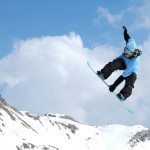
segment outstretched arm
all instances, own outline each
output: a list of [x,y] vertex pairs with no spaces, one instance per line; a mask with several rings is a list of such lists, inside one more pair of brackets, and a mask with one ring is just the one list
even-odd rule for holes
[[124,38],[127,43],[128,41],[130,38],[130,37],[125,26],[122,26],[122,27],[124,31],[123,35],[124,33]]
[[121,75],[113,84],[109,86],[110,93],[111,92],[113,92],[120,83],[124,81],[125,78]]

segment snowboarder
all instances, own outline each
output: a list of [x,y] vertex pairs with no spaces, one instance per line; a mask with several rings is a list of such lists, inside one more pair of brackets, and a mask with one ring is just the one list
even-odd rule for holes
[[137,73],[139,62],[139,57],[142,53],[142,51],[138,49],[137,48],[136,44],[134,39],[129,36],[127,29],[124,25],[123,27],[124,33],[124,38],[126,42],[126,44],[124,48],[124,52],[118,57],[104,66],[104,68],[99,71],[97,71],[97,73],[101,78],[105,80],[106,79],[116,70],[124,70],[123,74],[111,85],[109,87],[109,91],[112,92],[113,92],[120,83],[125,80],[125,84],[123,88],[117,95],[118,98],[122,101],[123,101],[130,96],[134,87],[134,84],[137,78]]

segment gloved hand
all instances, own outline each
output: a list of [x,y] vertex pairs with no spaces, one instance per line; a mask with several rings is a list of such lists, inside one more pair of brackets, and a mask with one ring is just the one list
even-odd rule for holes
[[113,84],[109,86],[109,91],[112,92],[116,89],[116,88],[125,78],[121,75]]
[[128,29],[124,26],[121,27],[126,31]]
[[133,58],[136,58],[142,54],[142,51],[138,49],[135,49],[133,56]]
[[112,92],[116,89],[116,85],[113,84],[109,86],[109,91]]

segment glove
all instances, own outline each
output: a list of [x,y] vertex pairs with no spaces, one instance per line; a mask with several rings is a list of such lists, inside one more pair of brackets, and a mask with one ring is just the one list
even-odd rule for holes
[[109,86],[109,91],[112,92],[116,89],[116,85],[113,84]]
[[124,26],[121,27],[126,31],[127,31],[127,28]]
[[114,82],[115,83],[109,86],[109,91],[112,92],[116,89],[116,87],[125,79],[122,75]]
[[128,33],[127,28],[124,26],[122,26],[122,27],[124,31],[123,35],[124,33],[124,38],[126,42],[127,43],[130,38],[129,34]]
[[142,51],[138,49],[135,49],[133,56],[133,58],[136,58],[142,54]]

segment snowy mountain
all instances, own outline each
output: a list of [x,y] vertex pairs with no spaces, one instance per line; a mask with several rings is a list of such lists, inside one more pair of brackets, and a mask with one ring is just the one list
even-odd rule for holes
[[69,116],[57,114],[34,115],[27,112],[23,112],[19,111],[15,108],[8,104],[4,99],[0,97],[0,150],[150,150],[150,130],[142,126],[135,126],[111,125],[101,126],[91,126],[82,124],[78,122]]

